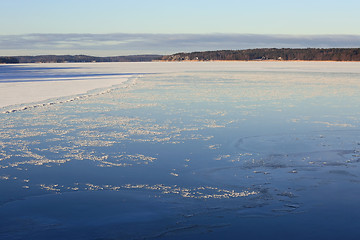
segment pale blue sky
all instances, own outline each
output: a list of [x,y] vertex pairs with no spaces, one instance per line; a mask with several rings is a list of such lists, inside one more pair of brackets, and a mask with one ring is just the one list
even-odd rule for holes
[[[360,16],[358,12],[360,8],[360,0],[354,0],[251,0],[246,1],[236,0],[131,0],[19,0],[0,0],[0,50],[8,50],[3,52],[11,53],[9,48],[4,48],[4,43],[13,35],[22,36],[26,34],[83,34],[87,33],[95,35],[102,34],[126,33],[131,34],[252,34],[300,36],[305,37],[317,35],[360,35]],[[242,48],[241,44],[233,47]],[[30,46],[25,50],[30,50]]]
[[1,6],[0,14],[1,28],[1,34],[48,33],[192,33],[247,33],[270,34],[360,34],[360,17],[358,12],[360,8],[360,1],[356,0],[250,0],[245,1],[235,0],[107,0],[0,0]]

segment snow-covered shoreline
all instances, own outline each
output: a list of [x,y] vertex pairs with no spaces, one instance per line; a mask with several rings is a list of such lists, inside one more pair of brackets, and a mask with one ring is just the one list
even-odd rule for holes
[[96,89],[100,89],[111,88],[112,86],[121,84],[125,82],[130,78],[127,77],[120,77],[112,79],[85,80],[67,81],[46,82],[12,83],[5,83],[0,85],[0,93],[1,97],[0,108],[8,108],[14,106],[18,106],[24,104],[38,103],[40,102],[44,104],[51,103],[51,99],[62,98],[68,96],[70,101],[72,95],[74,96],[86,94],[90,91]]

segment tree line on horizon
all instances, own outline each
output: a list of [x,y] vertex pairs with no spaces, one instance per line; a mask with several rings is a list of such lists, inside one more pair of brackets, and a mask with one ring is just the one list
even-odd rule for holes
[[97,57],[85,55],[41,55],[37,56],[26,56],[4,57],[0,57],[0,63],[54,63],[77,62],[147,62],[155,60],[160,60],[163,55],[133,55],[125,56],[103,57]]
[[6,63],[10,64],[19,63],[19,60],[15,57],[0,57],[0,64],[4,64]]
[[28,56],[0,57],[0,63],[14,64],[19,63],[54,63],[77,62],[139,62],[164,61],[240,61],[263,60],[292,60],[315,61],[360,61],[360,48],[326,48],[328,49],[318,48],[295,49],[289,48],[260,48],[258,49],[234,50],[228,50],[206,51],[186,53],[178,53],[170,55],[133,55],[125,56],[103,57],[97,57],[85,55],[50,55]]
[[329,49],[315,48],[298,49],[286,48],[278,49],[276,48],[263,48],[259,49],[235,50],[226,50],[208,51],[185,53],[178,53],[171,55],[163,56],[162,60],[165,61],[225,61],[231,61],[270,60],[293,60],[316,61],[360,61],[360,48],[327,48]]

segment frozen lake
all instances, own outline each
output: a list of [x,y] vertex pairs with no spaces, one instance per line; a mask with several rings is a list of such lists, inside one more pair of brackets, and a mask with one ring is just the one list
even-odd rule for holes
[[185,62],[177,63],[38,64],[0,65],[0,239],[233,239],[358,239],[360,232],[360,177],[360,63],[328,62]]

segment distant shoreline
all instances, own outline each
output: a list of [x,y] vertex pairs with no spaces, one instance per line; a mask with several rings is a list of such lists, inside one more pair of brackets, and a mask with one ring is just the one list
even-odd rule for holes
[[49,55],[27,56],[0,56],[0,64],[35,63],[83,63],[87,62],[91,63],[102,62],[177,62],[185,61],[190,62],[223,61],[295,61],[337,62],[360,62],[360,48],[297,48],[261,48],[259,49],[233,50],[225,50],[207,51],[184,53],[177,53],[170,55],[133,55],[125,56],[103,57],[99,57],[84,55]]
[[150,62],[154,60],[160,60],[164,55],[134,55],[122,56],[104,57],[100,57],[84,55],[38,55],[36,56],[0,56],[0,64],[10,64],[33,63],[68,63],[66,62],[73,63],[83,63],[88,62],[86,63],[101,62]]
[[78,63],[80,64],[84,64],[88,63],[91,64],[112,63],[182,63],[180,62],[189,63],[194,63],[225,62],[233,63],[236,62],[244,62],[242,63],[249,62],[257,62],[259,63],[264,62],[262,63],[269,62],[279,62],[277,63],[286,62],[315,62],[313,63],[328,62],[332,63],[341,62],[346,62],[353,63],[360,62],[360,60],[347,60],[349,61],[342,60],[344,61],[336,60],[272,60],[268,59],[270,60],[186,60],[178,61],[156,60],[150,61],[134,62],[136,61],[130,62],[38,62],[10,63],[0,63],[0,67],[2,65],[7,65],[28,64],[67,64],[65,63],[74,64]]
[[163,56],[161,60],[168,61],[336,61],[360,61],[360,48],[329,48],[325,49],[321,48],[308,48],[304,49],[286,48],[263,48],[259,49],[231,50],[203,51],[201,52],[179,53]]
[[360,62],[360,60],[356,60],[350,61],[352,60],[347,61],[329,60],[276,60],[270,59],[268,60],[202,60],[204,61],[198,60],[188,60],[176,61],[158,60],[152,61],[155,62]]

